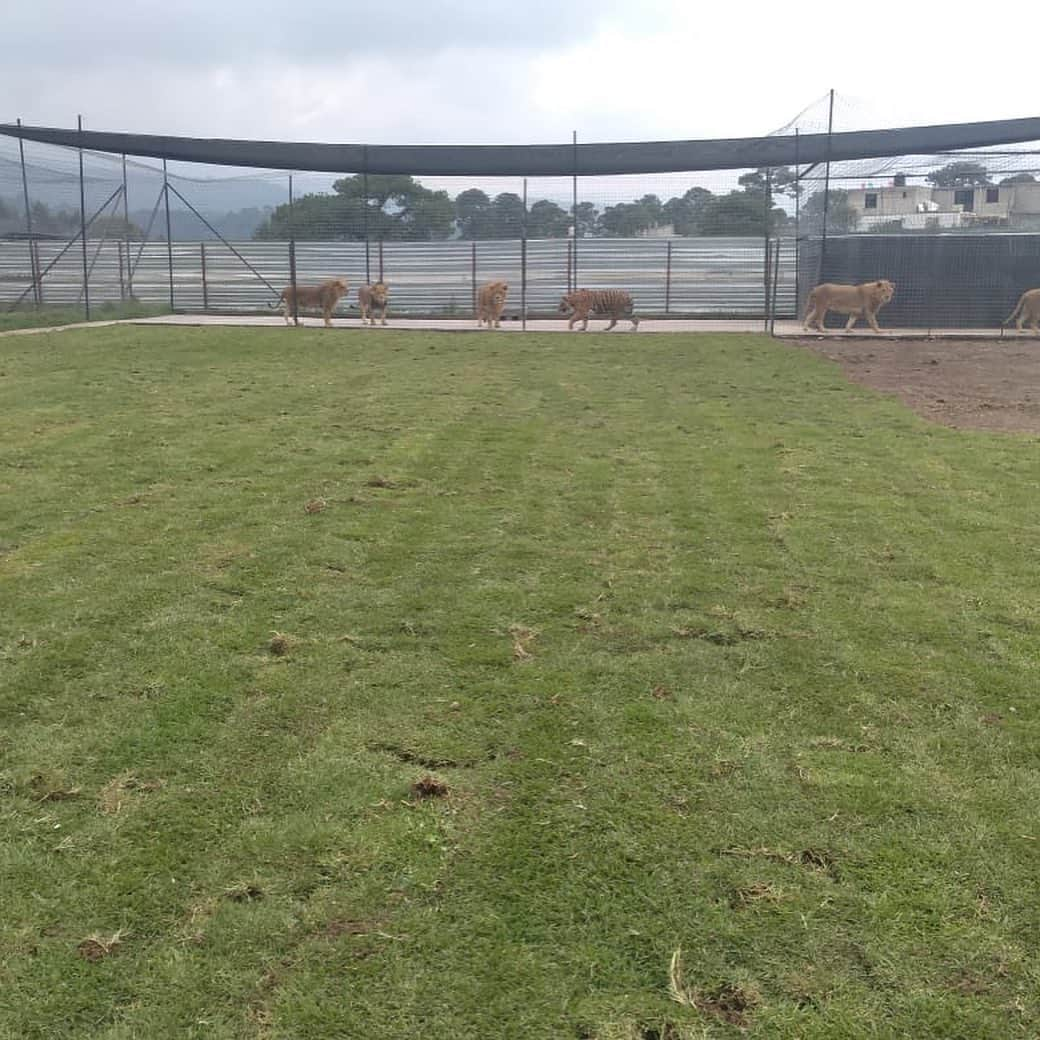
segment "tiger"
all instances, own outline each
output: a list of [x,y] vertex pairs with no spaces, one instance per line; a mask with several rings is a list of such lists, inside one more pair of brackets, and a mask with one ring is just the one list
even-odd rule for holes
[[859,317],[864,316],[874,331],[881,333],[876,318],[877,311],[894,297],[895,284],[883,279],[856,285],[846,285],[827,283],[816,286],[809,294],[804,322],[804,329],[808,330],[815,326],[821,333],[828,310],[850,315],[844,331],[851,331]]
[[477,311],[478,329],[486,321],[488,328],[499,328],[509,289],[508,283],[504,281],[489,282],[479,288],[477,299]]
[[1023,326],[1028,323],[1036,335],[1040,335],[1040,288],[1025,291],[1021,296],[1014,311],[1001,325],[1008,325],[1014,320],[1019,331],[1024,331]]
[[291,285],[284,288],[279,298],[279,303],[269,306],[280,309],[287,325],[292,324],[290,317],[293,311],[294,295],[297,310],[306,307],[321,310],[325,327],[332,327],[330,318],[340,298],[348,293],[349,286],[347,280],[338,277],[323,282],[316,286],[307,286],[297,285],[295,289]]
[[632,322],[632,332],[638,330],[639,320],[633,313],[633,299],[626,290],[597,290],[579,289],[562,297],[558,311],[563,314],[571,313],[568,323],[568,330],[573,330],[575,322],[582,321],[582,331],[587,331],[589,315],[610,317],[611,321],[604,331],[610,331],[617,323],[619,317],[626,317]]
[[387,323],[386,316],[388,307],[389,289],[387,285],[381,281],[370,285],[368,284],[358,287],[358,304],[361,314],[361,321],[363,326],[367,318],[370,325],[375,325],[375,310],[380,310],[381,323],[384,327]]

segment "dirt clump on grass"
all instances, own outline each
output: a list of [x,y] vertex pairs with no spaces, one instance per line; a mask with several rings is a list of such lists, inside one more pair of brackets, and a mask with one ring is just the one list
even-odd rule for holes
[[253,883],[240,883],[227,888],[224,892],[225,898],[233,902],[245,903],[258,901],[264,898],[264,891],[260,886]]
[[415,798],[421,800],[447,796],[450,790],[447,783],[431,775],[429,773],[411,785],[411,792]]
[[96,962],[118,951],[126,934],[120,930],[106,938],[96,933],[81,941],[76,947],[78,955],[91,962]]
[[270,653],[275,656],[285,656],[289,654],[293,646],[293,640],[288,636],[279,632],[274,632],[268,644],[268,648]]
[[798,340],[797,344],[837,363],[851,382],[894,395],[923,418],[953,428],[1040,434],[1040,337],[1011,334],[1002,338],[962,340],[907,340],[830,337]]

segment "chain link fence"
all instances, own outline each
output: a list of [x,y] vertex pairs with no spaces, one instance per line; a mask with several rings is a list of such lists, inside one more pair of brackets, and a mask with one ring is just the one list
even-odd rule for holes
[[[391,288],[391,314],[420,318],[473,318],[479,286],[499,279],[510,284],[505,321],[557,317],[560,297],[576,288],[623,289],[632,294],[638,316],[665,319],[739,318],[794,325],[813,286],[824,281],[851,283],[887,278],[896,283],[896,296],[883,312],[882,324],[913,329],[996,327],[1023,290],[1040,284],[1040,148],[1032,144],[821,162],[818,141],[842,134],[829,96],[775,133],[795,161],[781,166],[602,176],[429,176],[402,174],[293,172],[144,158],[0,135],[0,307],[94,306],[135,300],[186,313],[270,313],[285,286],[342,277],[352,286],[336,314],[349,317],[359,284],[383,281]],[[815,140],[816,158],[801,162],[799,140]]]

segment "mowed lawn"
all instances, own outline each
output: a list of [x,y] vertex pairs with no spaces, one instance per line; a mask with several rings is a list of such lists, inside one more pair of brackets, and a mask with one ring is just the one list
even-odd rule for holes
[[0,1038],[281,1038],[679,1040],[704,1037],[1022,1039],[1040,1034],[1040,821],[1038,439],[930,427],[894,401],[848,386],[836,368],[796,347],[742,335],[515,335],[273,329],[195,330],[122,327],[0,339]]

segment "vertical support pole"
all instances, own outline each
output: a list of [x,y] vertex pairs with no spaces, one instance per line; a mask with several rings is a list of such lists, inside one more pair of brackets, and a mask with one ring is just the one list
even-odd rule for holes
[[120,294],[121,301],[125,301],[125,284],[123,254],[123,242],[119,237],[114,240],[116,248],[118,263]]
[[201,240],[200,245],[201,275],[202,295],[202,304],[204,313],[208,311],[208,289],[207,270],[206,249],[205,242]]
[[292,291],[292,312],[295,327],[299,327],[299,316],[297,282],[297,272],[294,221],[294,206],[293,175],[289,173],[289,253],[290,281]]
[[163,192],[165,204],[165,217],[168,263],[169,295],[170,309],[172,313],[175,308],[173,260],[168,178],[167,161],[164,156],[163,161]]
[[773,268],[772,301],[770,309],[770,320],[769,331],[770,335],[775,335],[775,328],[776,306],[781,249],[781,240],[778,234],[775,240],[775,246]]
[[528,182],[526,176],[523,180],[523,202],[524,214],[522,227],[521,250],[521,314],[522,330],[526,332],[527,312],[527,253],[528,211]]
[[566,275],[567,292],[569,293],[573,291],[572,281],[571,283],[572,270],[573,234],[567,241],[566,266],[567,264]]
[[381,237],[378,244],[379,279],[380,283],[384,282],[384,242]]
[[763,306],[764,324],[763,331],[768,331],[770,324],[770,302],[771,276],[770,272],[771,250],[771,241],[770,237],[771,227],[772,193],[772,169],[767,167],[764,188],[764,226],[763,271],[764,276],[763,291]]
[[477,245],[475,239],[471,244],[471,281],[472,303],[472,312],[474,318],[477,314]]
[[801,288],[800,271],[801,237],[800,230],[800,200],[802,192],[802,181],[800,167],[800,147],[799,130],[796,126],[795,131],[795,238],[794,272],[795,292],[795,316],[797,320],[800,309]]
[[368,150],[367,145],[363,147],[363,215],[363,225],[365,245],[365,284],[371,284],[370,254],[369,227],[369,204],[368,181]]
[[577,136],[576,129],[572,134],[573,175],[572,180],[572,220],[574,229],[573,240],[573,247],[571,253],[573,268],[573,277],[570,281],[572,286],[572,291],[576,291],[578,287],[578,241],[579,233],[578,220],[577,179],[578,165]]
[[39,242],[32,238],[30,245],[35,262],[36,280],[39,304],[43,307],[44,301],[44,293],[42,280],[43,274],[39,250]]
[[665,299],[665,314],[668,315],[670,311],[671,285],[672,265],[672,243],[669,239],[667,243],[666,262]]
[[[41,300],[41,290],[38,273],[39,269],[34,248],[31,212],[24,152],[24,140],[19,136],[19,148],[26,223],[27,240],[33,291],[34,304],[39,307]],[[17,118],[17,125],[21,127],[21,119]]]
[[124,219],[124,240],[126,245],[127,263],[127,296],[132,299],[133,295],[132,278],[132,272],[130,268],[130,225],[128,213],[128,194],[127,177],[126,156],[123,152],[122,159],[122,172],[123,184],[122,188]]
[[822,234],[821,235],[820,266],[818,282],[824,277],[825,269],[829,206],[830,172],[830,159],[832,140],[833,122],[834,90],[830,89],[827,140],[827,158],[825,172]]
[[87,251],[84,173],[83,163],[82,132],[82,116],[78,115],[78,121],[79,145],[78,149],[79,157],[79,178],[81,213],[81,234],[83,277],[84,306],[85,320],[90,321],[89,284],[89,273]]

